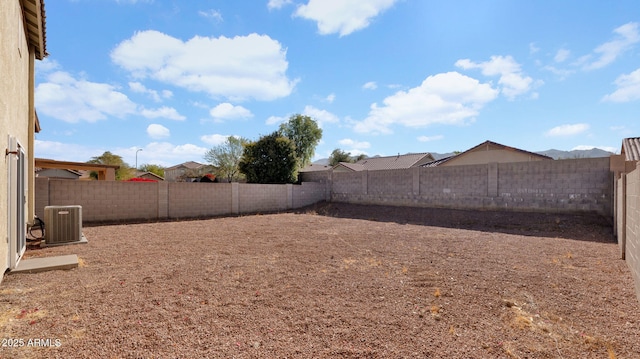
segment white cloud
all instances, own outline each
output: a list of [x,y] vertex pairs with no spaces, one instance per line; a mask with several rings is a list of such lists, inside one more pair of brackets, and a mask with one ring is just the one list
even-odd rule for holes
[[540,48],[536,46],[536,44],[532,42],[530,43],[529,44],[529,50],[530,54],[534,54],[540,51]]
[[312,118],[317,121],[319,126],[323,127],[324,124],[331,123],[337,123],[340,121],[337,116],[325,110],[322,110],[309,105],[306,105],[303,111],[303,114]]
[[444,136],[442,135],[436,135],[434,136],[420,136],[416,139],[421,142],[428,142],[440,140],[444,138]]
[[293,16],[301,17],[309,20],[316,21],[319,33],[323,35],[338,33],[342,37],[369,26],[371,20],[392,6],[398,0],[309,0],[306,5],[299,5]]
[[579,61],[579,63],[589,62],[585,63],[582,68],[585,70],[590,70],[599,69],[608,65],[614,61],[623,53],[631,48],[635,44],[640,42],[639,24],[635,22],[631,22],[617,28],[612,31],[616,34],[616,38],[610,41],[606,42],[595,48],[593,52],[598,56],[594,61],[588,62],[593,57],[590,55],[584,56]]
[[325,99],[325,101],[329,103],[333,103],[336,97],[337,96],[333,93],[329,94]]
[[490,61],[475,63],[468,59],[464,59],[458,60],[455,64],[456,66],[466,70],[471,69],[480,69],[483,75],[488,76],[500,76],[498,83],[502,86],[501,92],[507,99],[512,100],[517,96],[525,93],[531,90],[534,83],[532,78],[523,74],[520,65],[510,56],[491,56]]
[[233,119],[244,119],[253,117],[253,114],[247,109],[241,106],[235,106],[229,103],[222,103],[211,109],[209,113],[215,120],[219,121]]
[[602,101],[617,102],[627,102],[640,100],[640,68],[628,74],[624,74],[618,77],[614,82],[617,87],[616,91],[603,97]]
[[266,35],[253,34],[229,38],[222,36],[217,38],[196,36],[186,42],[157,31],[150,30],[135,33],[131,38],[121,42],[111,53],[111,58],[114,63],[131,72],[133,76],[141,79],[149,78],[196,92],[204,92],[214,97],[224,97],[231,100],[238,101],[251,98],[259,100],[272,100],[288,96],[295,86],[298,80],[289,80],[286,75],[287,68],[286,51],[279,42]]
[[140,112],[141,115],[149,119],[162,118],[170,119],[171,120],[182,121],[187,118],[179,114],[175,108],[164,106],[156,109],[145,109],[143,108]]
[[542,69],[550,72],[560,77],[561,80],[565,79],[565,78],[574,73],[576,72],[573,70],[560,69],[553,66],[547,65],[542,67]]
[[35,157],[40,158],[54,159],[62,161],[83,162],[89,161],[93,157],[99,156],[104,153],[105,150],[101,149],[90,148],[82,145],[72,144],[53,141],[46,141],[35,139]]
[[211,9],[210,10],[204,11],[202,10],[198,12],[200,16],[214,20],[216,22],[222,22],[223,20],[222,14],[219,10]]
[[365,150],[371,147],[370,142],[362,141],[357,141],[347,138],[339,141],[338,142],[340,145],[345,147],[344,151],[350,153],[350,155],[355,156],[362,155],[360,154],[369,155]]
[[210,134],[212,135],[205,135],[200,137],[201,140],[206,143],[213,146],[217,146],[222,144],[227,141],[228,135],[214,134]]
[[76,79],[67,72],[57,71],[47,76],[46,80],[38,85],[35,90],[36,107],[40,113],[71,123],[82,121],[93,122],[106,119],[111,116],[121,118],[136,113],[136,105],[124,94],[116,90],[114,86],[108,84],[92,82],[82,79]]
[[569,58],[570,54],[570,51],[566,49],[559,49],[554,57],[554,61],[560,63],[565,61]]
[[377,83],[373,81],[371,81],[366,83],[361,87],[364,89],[370,90],[374,90],[377,89]]
[[376,103],[372,104],[367,118],[355,124],[354,130],[361,133],[391,133],[390,127],[395,124],[414,128],[423,127],[434,124],[461,125],[473,121],[483,106],[497,97],[498,91],[494,89],[488,84],[482,84],[477,80],[455,72],[449,72],[427,77],[420,86],[411,89],[407,91],[400,91],[384,99],[381,107]]
[[345,139],[339,140],[338,143],[343,146],[347,146],[360,149],[366,149],[371,147],[370,143],[365,141],[357,141],[347,138]]
[[56,70],[58,70],[62,67],[58,64],[58,62],[47,57],[43,59],[43,60],[35,62],[36,70],[36,74],[39,74],[45,72],[50,72]]
[[147,132],[148,136],[154,139],[159,139],[163,138],[170,137],[170,130],[167,128],[161,125],[157,124],[150,124],[147,128]]
[[617,153],[618,149],[614,147],[608,146],[598,146],[584,145],[580,145],[573,148],[571,149],[574,150],[590,150],[595,148],[599,149],[613,153]]
[[150,97],[156,102],[161,102],[163,98],[169,98],[173,96],[172,92],[168,90],[161,91],[161,95],[158,91],[146,88],[142,83],[138,82],[129,82],[129,86],[130,90],[136,93],[146,94]]
[[566,124],[555,127],[546,132],[546,136],[554,137],[565,136],[570,136],[579,134],[587,131],[590,127],[588,124],[581,123],[577,124]]
[[287,117],[271,116],[265,121],[266,126],[267,125],[278,125],[287,121],[288,119]]
[[290,0],[269,0],[267,6],[270,10],[275,9],[279,9],[285,6],[286,5],[290,4],[293,2]]
[[[139,158],[140,163],[148,163],[157,164],[165,166],[171,166],[188,161],[197,161],[202,163],[204,154],[209,149],[192,144],[175,145],[168,142],[153,142],[146,145],[140,153],[145,161],[141,162]],[[135,157],[135,153],[132,155],[127,154],[127,157]],[[120,152],[114,151],[115,154]],[[123,158],[126,156],[123,153]]]
[[[135,162],[135,153],[141,147],[115,148],[106,149],[102,148],[96,148],[70,143],[36,140],[35,143],[35,149],[36,157],[78,162],[85,162],[89,160],[93,157],[101,155],[108,150],[115,154],[120,155],[126,163],[133,165]],[[168,142],[151,142],[142,148],[138,155],[138,164],[147,163],[156,164],[164,166],[171,166],[188,161],[197,161],[202,162],[203,157],[208,149],[191,144],[174,145]]]

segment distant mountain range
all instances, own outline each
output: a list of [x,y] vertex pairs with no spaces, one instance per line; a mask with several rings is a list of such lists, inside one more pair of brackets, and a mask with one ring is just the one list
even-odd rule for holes
[[596,148],[592,148],[594,149],[584,150],[563,151],[554,149],[538,152],[535,153],[545,155],[551,157],[555,159],[564,159],[585,158],[589,158],[608,157],[615,154],[604,150]]
[[[565,151],[553,149],[548,150],[544,151],[534,152],[539,154],[551,157],[554,159],[565,159],[588,158],[608,157],[614,153],[603,150],[596,148],[586,150],[579,150]],[[432,156],[437,160],[454,155],[454,152],[448,153],[437,153],[431,152]],[[324,165],[328,165],[330,159],[324,158],[313,162],[315,164]],[[370,157],[380,157],[379,155]]]

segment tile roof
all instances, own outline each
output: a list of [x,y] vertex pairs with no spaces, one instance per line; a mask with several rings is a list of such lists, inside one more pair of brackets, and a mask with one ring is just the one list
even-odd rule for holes
[[513,147],[511,147],[504,145],[491,141],[486,141],[464,152],[459,154],[460,155],[470,152],[476,149],[485,145],[491,145],[501,147],[505,149],[505,150],[509,150],[518,152],[530,155],[531,156],[547,159],[552,159],[554,158],[548,156],[528,151]]
[[499,147],[505,150],[514,151],[526,154],[530,156],[536,157],[549,160],[554,159],[548,156],[516,148],[507,146],[491,141],[486,141],[484,142],[456,155],[450,156],[421,165],[421,167],[435,167],[440,165],[450,160],[464,155],[484,146],[494,146]]
[[335,170],[338,167],[343,166],[341,167],[345,167],[350,170],[355,171],[362,171],[366,169],[365,167],[359,164],[346,162],[341,162],[332,168]]
[[423,164],[434,160],[433,156],[429,153],[412,153],[414,154],[397,155],[393,156],[377,157],[366,158],[355,163],[355,165],[359,165],[366,170],[377,170],[400,169],[404,169],[422,165]]
[[330,170],[332,167],[328,165],[315,164],[311,164],[299,170],[299,172],[313,172]]
[[623,139],[621,154],[625,155],[625,161],[640,161],[640,137],[634,137],[632,138],[627,138]]
[[442,158],[441,159],[426,163],[426,164],[421,165],[421,167],[436,167],[445,162],[455,157],[457,155],[452,155],[454,156],[450,156]]
[[198,169],[206,165],[193,161],[189,161],[181,164],[180,164],[167,168],[167,170],[178,169],[176,168],[184,167],[188,169]]
[[46,50],[46,17],[45,13],[44,0],[25,0],[21,1],[23,8],[23,16],[25,21],[27,37],[29,42],[33,47],[35,51],[35,57],[40,60],[44,59],[48,54]]

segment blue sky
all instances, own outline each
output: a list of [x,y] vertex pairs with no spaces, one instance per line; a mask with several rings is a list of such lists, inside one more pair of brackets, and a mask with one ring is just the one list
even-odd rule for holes
[[413,152],[448,152],[465,150],[487,140],[532,151],[555,149],[566,150],[596,147],[619,152],[622,137],[640,136],[640,3],[636,1],[531,1],[321,0],[181,1],[155,0],[46,0],[48,57],[36,66],[36,106],[43,131],[36,135],[36,157],[83,162],[110,150],[132,165],[147,163],[169,166],[192,160],[204,163],[203,153],[232,135],[255,139],[272,132],[292,114],[301,113],[318,120],[324,133],[314,159],[326,157],[337,147],[355,154],[384,155]]

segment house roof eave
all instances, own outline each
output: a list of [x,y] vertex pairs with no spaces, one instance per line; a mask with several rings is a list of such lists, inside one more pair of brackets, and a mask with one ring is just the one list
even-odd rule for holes
[[36,59],[41,60],[48,56],[46,49],[46,17],[45,13],[44,0],[21,0],[22,9],[26,35],[30,45],[34,50]]

